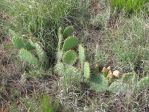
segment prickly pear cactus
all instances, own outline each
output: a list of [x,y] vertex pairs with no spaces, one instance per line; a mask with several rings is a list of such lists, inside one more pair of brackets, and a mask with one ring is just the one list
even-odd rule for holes
[[100,75],[92,75],[90,81],[90,86],[91,90],[94,90],[98,92],[103,92],[107,90],[108,90],[109,84],[108,86],[109,82],[108,81],[103,75],[99,74]]
[[149,88],[149,77],[147,76],[143,78],[137,83],[136,89],[139,91],[141,91],[141,90]]
[[74,30],[73,26],[69,26],[65,28],[63,32],[63,37],[66,38],[72,35]]
[[79,57],[81,65],[82,68],[83,66],[84,61],[85,63],[85,52],[84,47],[80,44],[78,48],[79,53]]
[[48,60],[48,55],[47,57],[46,53],[41,46],[37,43],[35,43],[35,46],[36,52],[38,56],[40,62],[43,66],[47,67],[49,63]]
[[77,58],[77,54],[74,50],[70,50],[68,51],[65,53],[64,53],[63,57],[63,61],[64,63],[72,65],[76,62]]
[[32,50],[35,49],[34,43],[30,40],[24,39],[23,38],[24,44],[24,48],[28,50]]
[[84,65],[84,75],[85,79],[89,79],[90,77],[90,66],[88,62],[85,62]]
[[81,80],[81,75],[79,70],[75,67],[71,65],[67,65],[65,66],[64,77],[64,83],[69,86],[72,84],[77,83]]
[[79,42],[77,38],[73,36],[71,36],[66,39],[65,40],[63,46],[62,50],[63,48],[63,51],[65,51],[69,50],[77,46]]
[[15,36],[13,36],[12,41],[13,45],[18,49],[24,48],[24,43],[22,38]]
[[55,69],[54,69],[56,74],[61,75],[59,76],[63,76],[65,72],[64,65],[63,63],[59,62],[55,65]]
[[31,45],[30,42],[25,39],[21,37],[15,36],[13,36],[12,41],[13,45],[18,49],[24,48],[25,49],[30,50],[34,49],[34,46]]
[[127,94],[130,89],[129,84],[125,83],[123,83],[120,79],[119,81],[115,81],[110,85],[108,90],[113,93],[118,94]]
[[21,49],[19,52],[19,56],[21,60],[26,62],[32,65],[33,65],[37,66],[39,63],[37,58],[29,51],[25,49]]

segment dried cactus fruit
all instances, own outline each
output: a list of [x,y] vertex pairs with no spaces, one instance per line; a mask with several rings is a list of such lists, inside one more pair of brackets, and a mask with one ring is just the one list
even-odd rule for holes
[[111,70],[108,72],[108,73],[107,77],[111,79],[113,78],[113,74]]
[[110,71],[111,70],[111,66],[109,66],[106,68]]
[[120,72],[118,70],[114,70],[116,71],[113,71],[113,75],[118,78],[120,76]]
[[103,67],[102,72],[103,73],[108,73],[108,69],[105,67]]

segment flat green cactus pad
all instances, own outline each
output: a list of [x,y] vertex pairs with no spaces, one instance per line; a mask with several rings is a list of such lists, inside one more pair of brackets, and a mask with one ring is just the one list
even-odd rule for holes
[[74,50],[70,50],[66,52],[63,56],[63,61],[64,63],[72,65],[76,62],[77,58],[77,54]]
[[38,59],[29,51],[25,49],[21,49],[19,53],[19,56],[21,60],[33,65],[38,65]]
[[72,35],[72,34],[74,30],[73,26],[69,26],[65,28],[63,32],[63,37],[66,38]]
[[63,51],[65,51],[69,50],[77,46],[79,42],[77,38],[72,36],[70,37],[69,37],[66,39],[65,40],[63,46],[62,50],[63,48]]
[[85,62],[84,65],[84,77],[87,79],[91,78],[90,77],[90,66],[88,62]]

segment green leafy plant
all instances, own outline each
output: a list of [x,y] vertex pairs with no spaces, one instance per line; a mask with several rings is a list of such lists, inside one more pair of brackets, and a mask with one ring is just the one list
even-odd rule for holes
[[73,49],[76,48],[77,48],[79,42],[77,38],[73,36],[72,35],[73,31],[73,27],[71,26],[69,26],[64,29],[63,31],[61,27],[60,27],[58,31],[58,36],[59,42],[58,40],[57,55],[57,62],[55,66],[55,72],[64,77],[64,81],[63,81],[65,86],[70,86],[73,82],[76,83],[76,81],[82,79],[78,76],[81,76],[79,71],[76,67],[72,66],[76,63],[78,56],[77,52]]
[[116,81],[114,81],[109,87],[109,91],[116,94],[125,94],[129,92],[127,91],[131,88],[129,88],[129,84],[125,83],[124,83],[120,80]]
[[82,76],[77,74],[80,74],[79,70],[75,67],[73,66],[76,62],[78,57],[76,52],[74,48],[77,48],[79,42],[77,38],[73,36],[71,36],[73,32],[73,27],[71,26],[69,26],[67,27],[63,30],[62,30],[61,26],[58,30],[58,38],[57,55],[57,62],[55,66],[55,73],[57,73],[59,75],[64,77],[64,78],[63,82],[65,86],[69,86],[73,83],[76,83],[78,79],[79,80],[80,80],[79,76]]
[[135,91],[135,86],[137,82],[137,78],[135,73],[131,72],[129,73],[123,74],[123,76],[121,78],[116,80],[111,83],[108,89],[110,92],[117,94],[126,94],[130,91]]
[[63,79],[64,87],[69,87],[73,85],[79,85],[82,80],[82,78],[80,70],[74,66],[70,65],[68,65],[68,64],[64,66],[64,70],[63,74],[64,80]]
[[24,47],[24,43],[22,39],[23,38],[21,38],[14,36],[12,39],[12,41],[15,47],[19,49]]
[[55,66],[55,70],[54,70],[56,74],[61,75],[59,76],[64,76],[65,70],[64,64],[61,62],[57,62]]

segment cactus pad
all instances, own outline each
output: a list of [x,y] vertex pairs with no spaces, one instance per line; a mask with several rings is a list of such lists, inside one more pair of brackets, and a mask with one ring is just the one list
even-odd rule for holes
[[25,49],[21,49],[19,53],[19,56],[21,60],[33,65],[38,65],[38,60],[32,53]]
[[85,62],[84,65],[84,77],[87,79],[91,78],[90,77],[90,66],[88,62]]
[[77,53],[75,51],[71,50],[67,51],[63,56],[63,62],[67,64],[73,65],[76,61],[77,59]]
[[72,35],[72,34],[74,30],[73,26],[69,26],[65,28],[63,32],[63,37],[66,38]]
[[66,51],[71,49],[77,46],[79,42],[77,38],[72,36],[70,37],[69,37],[66,39],[65,40],[63,46],[63,51]]

